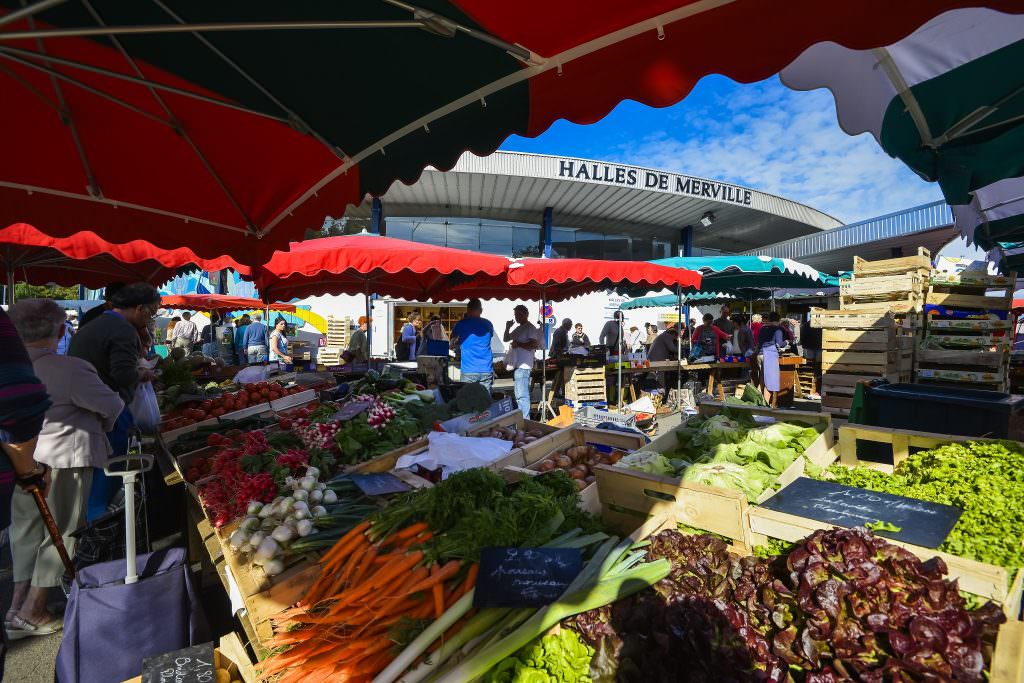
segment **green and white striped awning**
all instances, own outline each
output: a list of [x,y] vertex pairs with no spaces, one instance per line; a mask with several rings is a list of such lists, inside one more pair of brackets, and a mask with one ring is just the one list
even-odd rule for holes
[[831,42],[811,46],[779,74],[784,84],[798,91],[827,87],[835,98],[839,124],[850,136],[869,131],[888,154],[903,161],[924,179],[938,182],[955,215],[959,230],[984,249],[1010,249],[1024,240],[1024,110],[1024,16],[973,7],[942,13],[899,42],[871,50],[852,50]]

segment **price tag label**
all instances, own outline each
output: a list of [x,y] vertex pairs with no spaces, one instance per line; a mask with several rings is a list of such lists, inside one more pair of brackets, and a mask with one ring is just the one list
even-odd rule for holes
[[143,683],[216,683],[214,644],[211,642],[143,659],[142,678]]
[[868,526],[881,536],[928,548],[936,548],[942,544],[960,517],[962,509],[936,503],[801,477],[759,505],[766,508],[844,527]]
[[386,473],[356,474],[350,475],[350,479],[365,495],[372,496],[378,496],[405,492],[411,490],[411,487],[393,474],[384,472]]
[[481,550],[480,567],[474,597],[474,607],[540,607],[557,601],[582,569],[581,551],[577,549],[494,547]]

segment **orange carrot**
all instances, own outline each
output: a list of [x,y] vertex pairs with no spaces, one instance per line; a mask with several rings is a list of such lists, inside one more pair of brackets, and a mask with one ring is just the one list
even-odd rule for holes
[[371,545],[369,550],[360,561],[360,565],[352,575],[349,582],[353,585],[357,585],[366,578],[373,565],[373,561],[377,555],[377,548]]
[[[432,592],[434,608],[435,618],[440,618],[443,614],[445,610],[444,593],[444,588],[443,581],[437,581],[432,587]],[[436,577],[441,570],[440,565],[434,565],[431,571],[432,577]]]
[[369,521],[363,521],[355,526],[347,533],[326,552],[322,558],[324,562],[329,561],[347,543],[354,538],[361,536],[371,527]]
[[418,584],[411,587],[408,592],[411,593],[428,590],[436,583],[441,583],[458,573],[459,569],[459,562],[456,560],[452,560],[447,563],[435,574]]
[[420,522],[411,525],[408,527],[391,535],[388,540],[393,541],[400,541],[417,535],[430,529],[425,522]]

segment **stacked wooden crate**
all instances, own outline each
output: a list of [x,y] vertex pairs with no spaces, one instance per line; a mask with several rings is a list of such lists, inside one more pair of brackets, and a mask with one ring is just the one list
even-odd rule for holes
[[351,321],[350,317],[337,318],[328,315],[327,322],[326,345],[320,348],[317,355],[318,364],[326,366],[335,366],[341,364],[341,353],[347,349],[350,337]]
[[569,367],[564,369],[565,375],[565,398],[568,404],[575,407],[590,405],[605,404],[607,399],[606,372],[604,367],[593,368],[577,367]]
[[930,252],[922,248],[916,255],[878,261],[869,261],[854,256],[854,269],[849,278],[840,282],[840,311],[812,310],[811,325],[822,329],[821,393],[823,410],[841,418],[848,417],[857,383],[877,378],[884,378],[891,382],[912,382],[915,349],[920,339],[923,319],[922,314],[931,268]]
[[844,418],[848,416],[857,383],[882,377],[891,382],[910,382],[912,375],[913,350],[920,326],[920,314],[898,315],[888,311],[829,311],[817,309],[811,313],[811,324],[822,329],[822,377],[821,390],[823,411]]
[[1007,275],[933,273],[931,277],[926,299],[929,308],[924,339],[916,357],[915,378],[919,382],[1008,392],[1009,361],[1012,342],[1012,298],[1016,280],[1015,272]]

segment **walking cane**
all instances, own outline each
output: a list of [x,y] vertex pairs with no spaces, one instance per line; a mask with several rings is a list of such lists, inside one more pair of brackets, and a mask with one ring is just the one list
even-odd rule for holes
[[63,538],[57,526],[43,494],[38,485],[32,485],[27,491],[32,494],[41,515],[56,549],[67,572],[73,579],[76,573],[63,541]]

